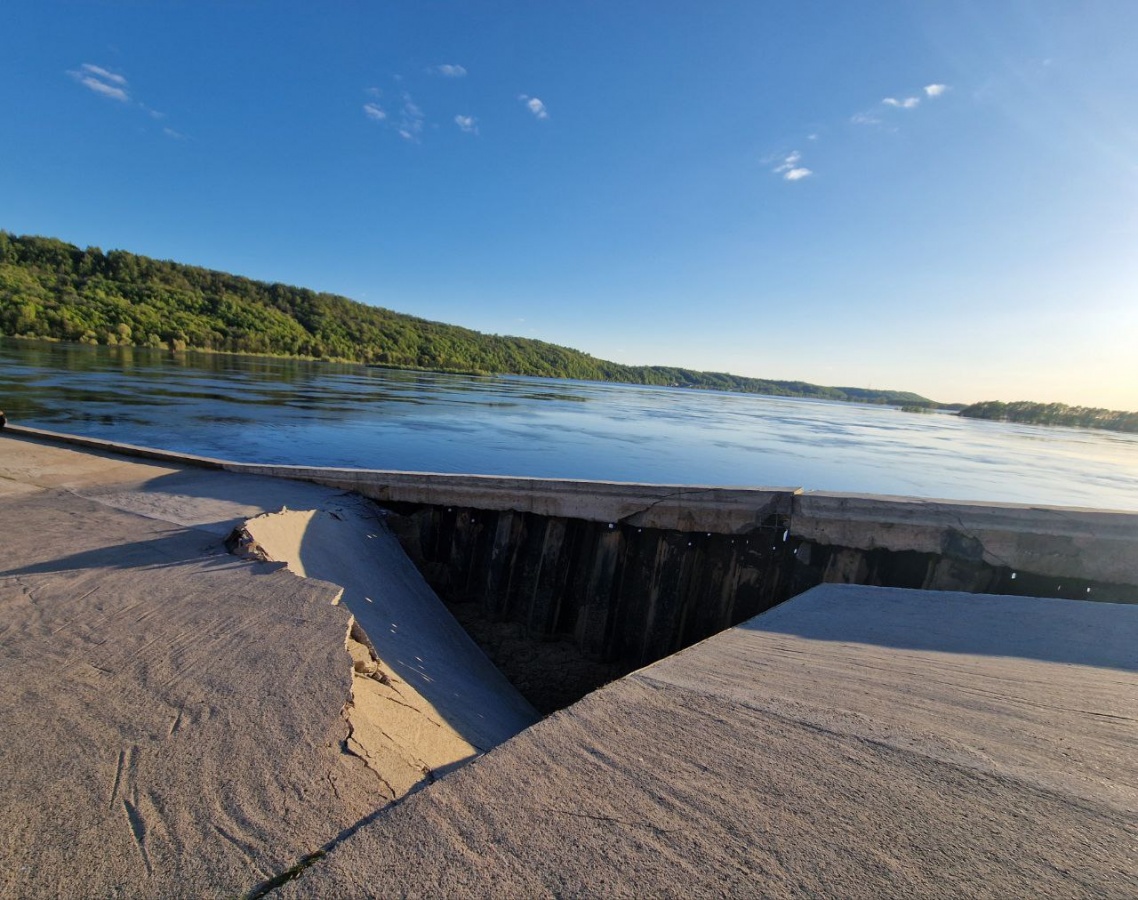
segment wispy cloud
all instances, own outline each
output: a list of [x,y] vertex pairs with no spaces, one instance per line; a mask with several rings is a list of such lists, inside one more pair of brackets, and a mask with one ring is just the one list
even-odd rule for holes
[[417,142],[423,130],[425,115],[413,100],[408,92],[402,94],[403,104],[400,110],[400,116],[397,128],[398,134],[406,140]]
[[85,63],[75,70],[71,70],[67,73],[78,82],[99,95],[121,102],[129,102],[130,98],[127,79],[122,75],[93,64]]
[[549,115],[544,103],[538,98],[529,96],[525,94],[520,94],[518,99],[523,102],[535,117],[540,120],[548,119]]
[[[149,106],[144,102],[135,99],[132,95],[132,88],[124,75],[101,66],[89,63],[84,63],[76,69],[67,71],[68,75],[87,89],[101,96],[136,108],[145,114],[156,123],[166,119],[166,114]],[[185,135],[170,127],[163,127],[160,132],[167,137],[179,140],[187,139]]]
[[443,64],[428,68],[428,72],[450,78],[461,78],[467,76],[467,70],[462,65],[452,64]]
[[772,170],[775,174],[780,174],[786,181],[799,181],[814,174],[812,170],[804,166],[799,165],[802,159],[801,151],[795,150],[782,159],[781,163]]
[[864,112],[860,112],[851,116],[850,122],[857,125],[877,125],[881,124],[881,119],[873,114]]
[[460,130],[466,133],[474,134],[478,134],[477,120],[474,116],[456,115],[454,121]]
[[378,99],[383,93],[379,88],[366,88],[365,94],[375,99],[363,103],[361,107],[364,116],[371,121],[381,123],[392,130],[405,140],[417,143],[420,139],[425,127],[425,114],[415,102],[409,92],[402,90],[398,101],[393,101],[389,104],[381,104]]
[[934,83],[925,86],[923,89],[926,95],[930,98],[935,98],[941,96],[948,90],[948,86],[944,84]]
[[120,74],[112,72],[102,67],[85,63],[80,67],[81,71],[85,72],[106,82],[125,87],[127,84],[127,79]]
[[909,109],[917,107],[920,103],[920,98],[913,96],[900,99],[892,97],[886,97],[881,101],[884,105],[896,108]]

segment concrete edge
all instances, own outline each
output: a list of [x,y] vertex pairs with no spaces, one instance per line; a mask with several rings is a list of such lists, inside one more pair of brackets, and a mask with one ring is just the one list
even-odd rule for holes
[[247,474],[306,481],[360,494],[381,503],[401,503],[516,512],[679,531],[741,535],[765,524],[785,527],[791,536],[820,544],[863,550],[912,551],[1047,575],[1121,584],[1138,584],[1138,514],[1119,511],[802,491],[794,487],[742,488],[689,485],[669,485],[240,463],[9,424],[1,433],[145,459]]

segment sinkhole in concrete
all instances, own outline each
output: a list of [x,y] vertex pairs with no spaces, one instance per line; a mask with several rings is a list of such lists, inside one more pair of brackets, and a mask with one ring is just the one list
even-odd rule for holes
[[784,523],[775,517],[745,534],[695,533],[507,510],[500,511],[431,505],[387,504],[386,524],[418,570],[460,625],[513,685],[543,716],[569,705],[599,687],[758,614],[790,596],[793,559]]

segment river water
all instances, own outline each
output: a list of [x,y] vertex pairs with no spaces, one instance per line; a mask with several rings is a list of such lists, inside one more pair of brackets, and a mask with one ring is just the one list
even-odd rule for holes
[[1138,511],[1138,435],[968,420],[946,414],[912,414],[885,407],[713,392],[514,377],[487,378],[404,372],[315,362],[0,340],[0,406],[15,423],[240,461],[679,484],[757,486],[1116,509]]

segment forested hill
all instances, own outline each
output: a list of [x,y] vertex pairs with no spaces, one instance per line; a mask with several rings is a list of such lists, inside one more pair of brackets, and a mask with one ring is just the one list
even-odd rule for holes
[[959,416],[1033,424],[1057,425],[1098,429],[1132,433],[1138,433],[1138,412],[1115,411],[1102,408],[1071,406],[1060,403],[1042,403],[1023,401],[1007,403],[999,401],[985,401],[967,406],[959,412]]
[[0,233],[0,334],[112,345],[125,344],[175,350],[193,349],[342,360],[395,367],[484,374],[512,374],[727,390],[764,394],[931,407],[937,404],[911,392],[828,387],[795,381],[776,381],[658,366],[627,366],[598,359],[582,352],[537,340],[491,335],[418,318],[312,290],[269,283],[116,250],[82,249],[56,239]]

